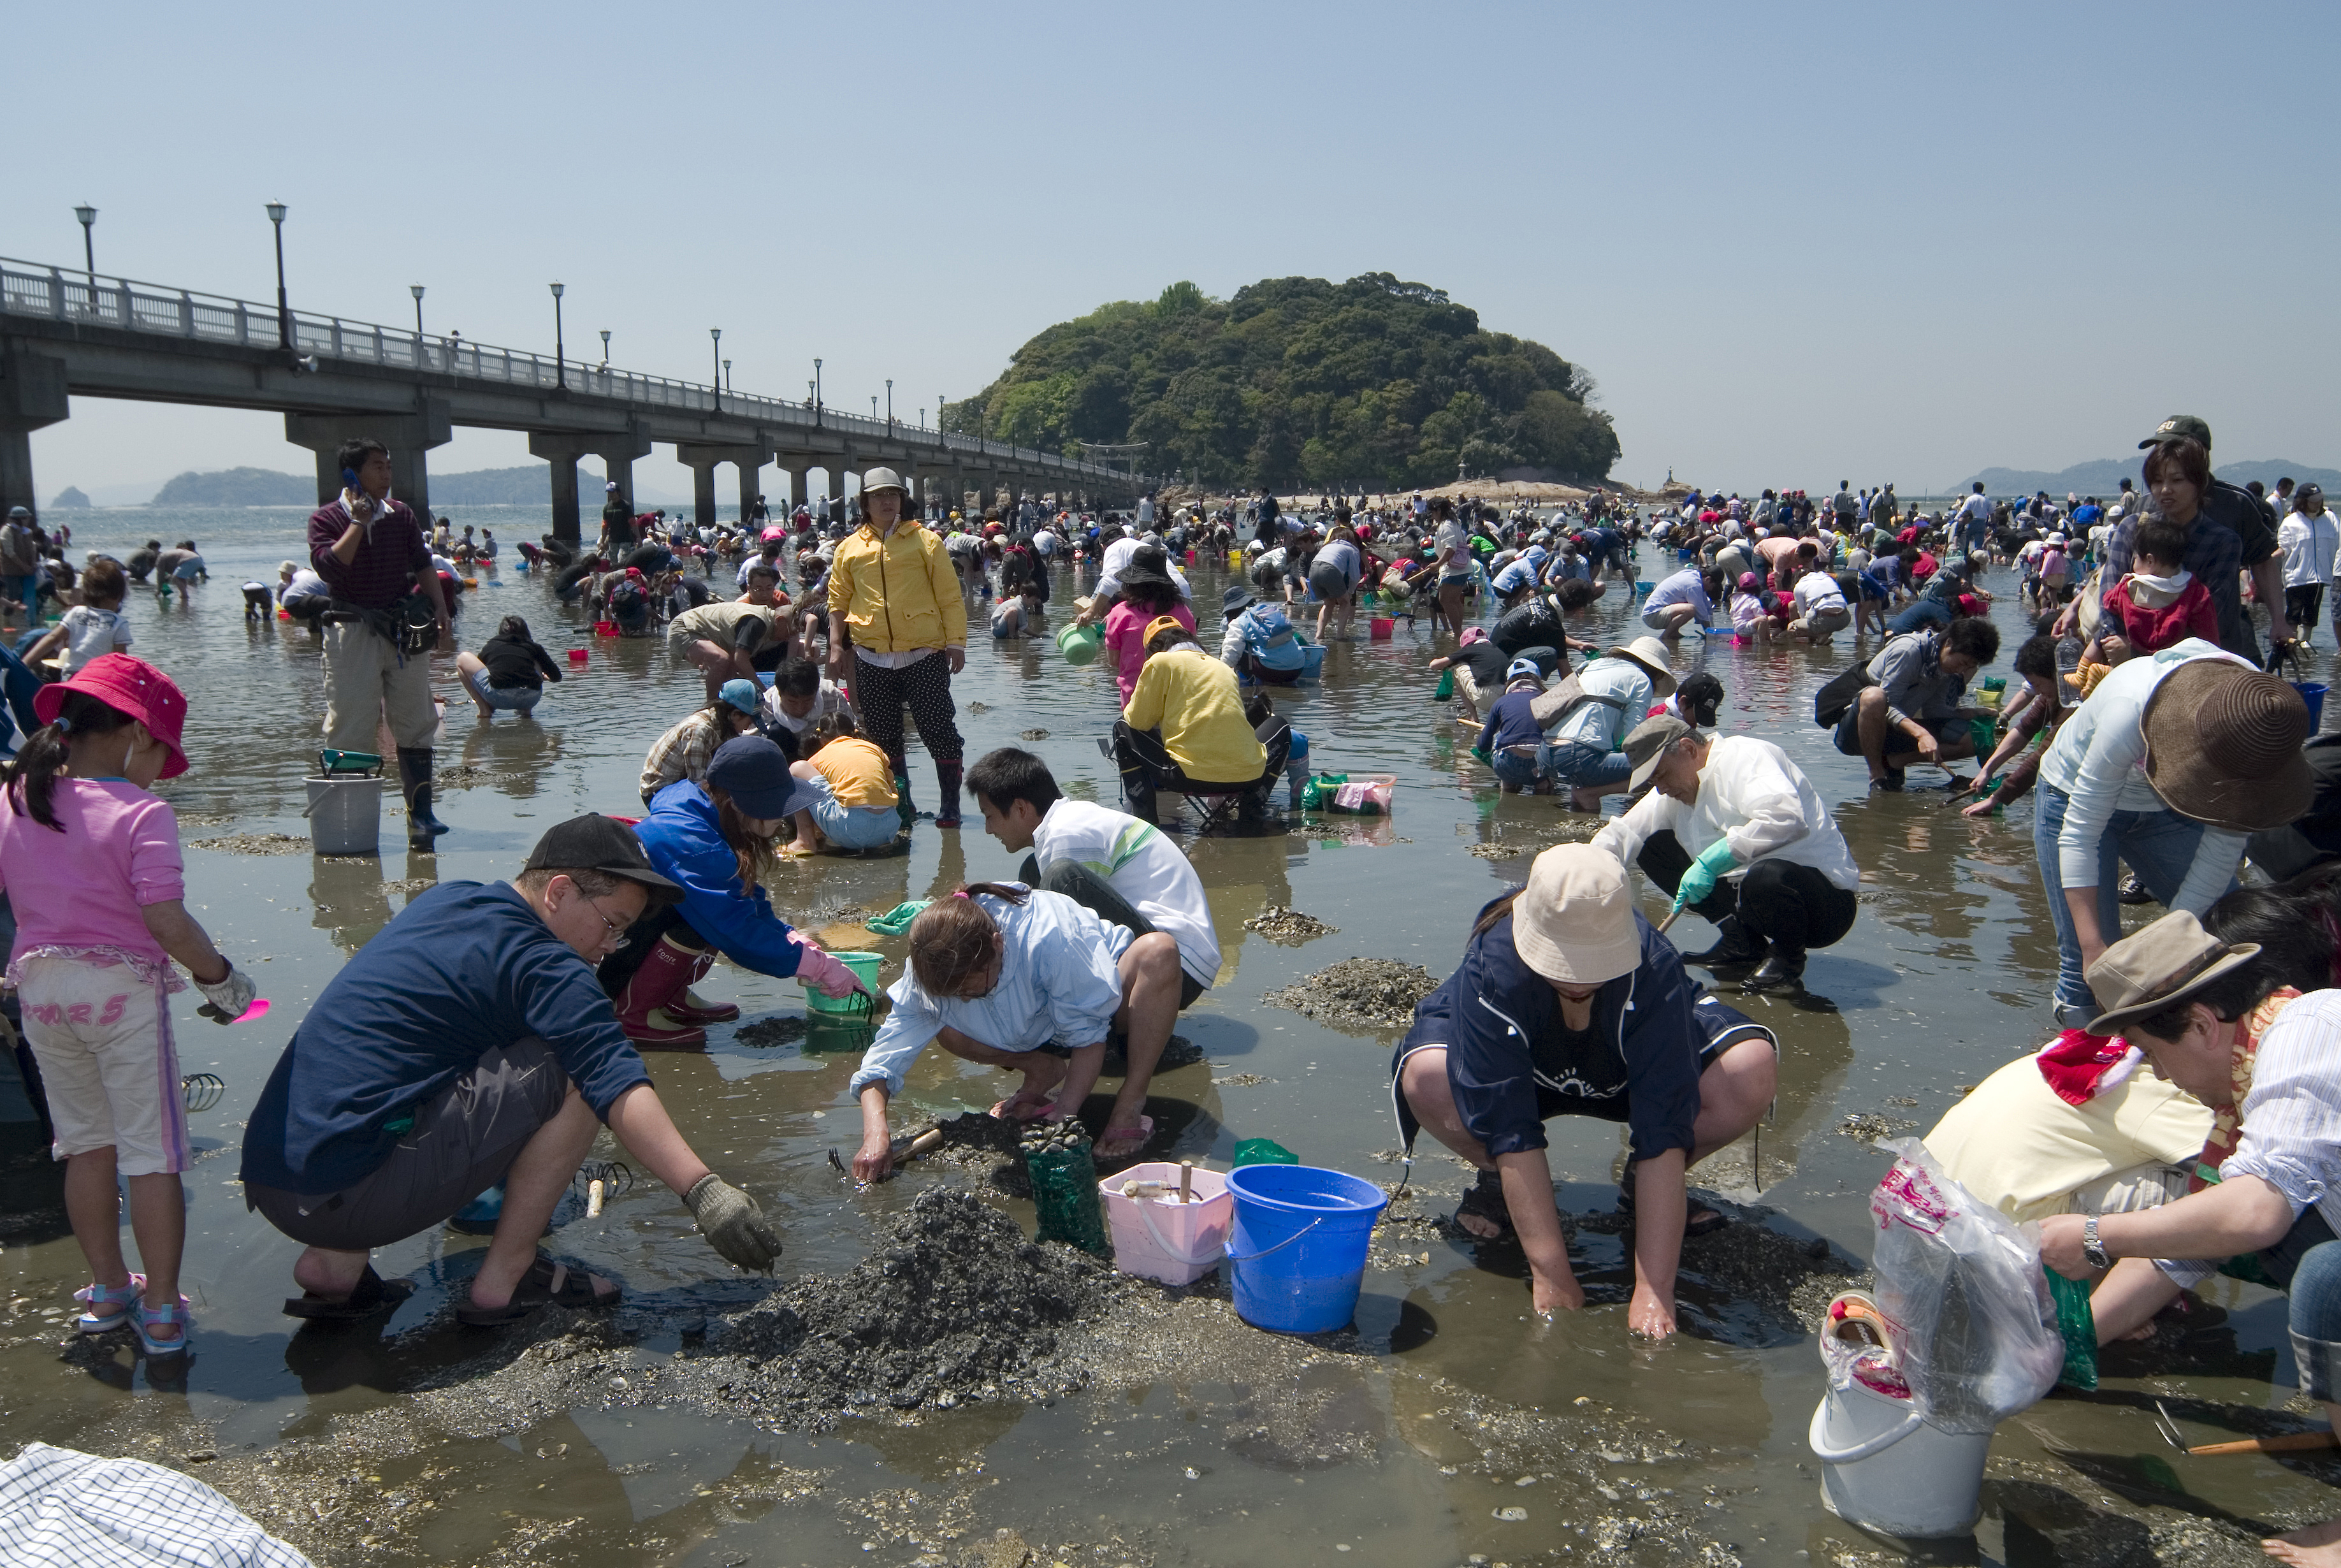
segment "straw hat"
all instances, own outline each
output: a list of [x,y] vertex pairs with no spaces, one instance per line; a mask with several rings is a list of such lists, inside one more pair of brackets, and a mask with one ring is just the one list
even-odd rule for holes
[[1650,676],[1655,694],[1659,697],[1669,695],[1676,690],[1677,682],[1669,668],[1668,653],[1663,644],[1656,636],[1643,635],[1625,644],[1608,648],[1604,656],[1629,660],[1641,666]]
[[1515,950],[1533,972],[1564,984],[1596,985],[1632,972],[1640,963],[1641,946],[1633,904],[1620,863],[1607,852],[1589,844],[1559,844],[1539,854],[1512,908]]
[[2286,683],[2227,657],[2188,660],[2163,678],[2148,700],[2142,721],[2146,749],[2144,768],[2150,785],[2166,804],[2185,816],[2234,832],[2261,832],[2290,824],[2307,811],[2314,794],[2314,777],[2301,749],[2310,729],[2301,694]]
[[2107,948],[2085,975],[2094,994],[2113,1000],[2113,1007],[2087,1025],[2089,1034],[2120,1035],[2127,1025],[2193,996],[2223,975],[2250,961],[2261,949],[2255,944],[2226,944],[2204,930],[2194,914],[2177,910]]

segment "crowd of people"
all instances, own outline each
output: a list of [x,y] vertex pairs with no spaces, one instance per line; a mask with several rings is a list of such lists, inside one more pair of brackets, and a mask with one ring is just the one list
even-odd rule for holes
[[[1166,795],[1192,803],[1190,831],[1258,832],[1297,802],[1308,744],[1274,701],[1369,619],[1430,623],[1439,693],[1474,737],[1465,784],[1606,817],[1481,910],[1393,1054],[1389,1090],[1409,1159],[1422,1130],[1475,1169],[1453,1223],[1525,1254],[1537,1311],[1581,1305],[1554,1206],[1545,1124],[1565,1114],[1625,1124],[1637,1332],[1671,1333],[1680,1241],[1726,1223],[1689,1192],[1687,1172],[1750,1128],[1775,1095],[1778,1041],[1719,994],[1801,993],[1814,957],[1854,930],[1861,871],[1820,790],[1775,739],[1725,724],[1722,685],[1684,639],[1850,649],[1812,718],[1887,795],[1933,768],[1975,816],[2033,796],[2033,858],[2058,944],[2047,1049],[1999,1070],[1929,1138],[1980,1194],[2042,1228],[2048,1264],[2095,1283],[2098,1333],[2127,1335],[2225,1260],[2246,1254],[2291,1297],[2305,1390],[2327,1402],[2341,1321],[2327,1173],[2341,824],[2301,691],[2275,673],[2315,631],[2337,536],[2314,484],[2262,494],[2215,480],[2203,422],[2178,416],[2144,440],[2139,482],[2109,499],[1967,496],[1942,513],[1907,511],[1890,485],[1515,508],[1429,497],[1238,497],[1090,516],[1040,502],[921,510],[893,471],[866,470],[852,508],[709,526],[633,513],[613,486],[594,544],[522,544],[520,558],[617,635],[662,636],[693,704],[650,745],[627,815],[585,815],[546,832],[510,884],[445,883],[421,895],[335,975],[284,1050],[245,1131],[246,1201],[305,1249],[285,1311],[304,1319],[369,1316],[403,1296],[369,1256],[500,1191],[490,1245],[457,1315],[475,1324],[618,1299],[614,1282],[573,1274],[536,1243],[600,1126],[679,1195],[723,1258],[768,1268],[781,1239],[752,1198],[702,1162],[649,1084],[643,1052],[695,1049],[739,1008],[697,994],[718,959],[844,999],[867,984],[781,914],[768,888],[784,860],[900,854],[913,833],[961,828],[964,802],[1020,866],[1018,880],[976,881],[920,911],[852,1086],[864,1123],[853,1175],[875,1181],[893,1161],[889,1106],[927,1046],[1012,1076],[992,1114],[1017,1122],[1078,1116],[1113,1054],[1121,1078],[1095,1145],[1109,1163],[1149,1148],[1148,1089],[1178,1015],[1210,992],[1221,956],[1200,877],[1164,823]],[[167,1000],[183,968],[223,1015],[241,1014],[254,989],[185,912],[174,818],[147,786],[182,771],[183,694],[130,649],[129,586],[202,582],[194,544],[57,576],[60,544],[15,516],[0,534],[0,581],[23,606],[69,600],[61,622],[0,659],[22,743],[1,772],[0,871],[18,926],[11,967],[90,1271],[82,1329],[131,1328],[151,1355],[185,1348],[178,1175],[187,1158]],[[322,644],[326,745],[363,753],[389,733],[413,848],[433,844],[432,659],[445,654],[482,725],[533,713],[563,672],[515,614],[472,652],[452,648],[465,571],[493,571],[497,546],[392,497],[387,451],[358,441],[341,454],[355,483],[309,519],[306,557],[256,590]],[[1121,780],[1117,804],[1069,798],[1039,755],[1004,745],[969,760],[953,694],[974,614],[1001,641],[1041,636],[1061,572],[1094,577],[1058,638],[1104,661],[1116,709],[1098,728]],[[2010,569],[2027,634],[2003,680],[1987,574]],[[1612,594],[1633,605],[1624,641],[1575,635]],[[1218,628],[1205,623],[1189,570],[1225,561]],[[934,770],[931,810],[921,810],[907,753],[911,724]],[[59,836],[89,843],[68,875],[30,871]],[[130,1273],[117,1236],[120,1177],[144,1272]],[[2133,900],[2170,913],[2124,939],[2119,911]],[[1637,907],[1634,871],[1673,906],[1656,925]],[[1708,923],[1703,944],[1671,935],[1684,912]],[[2246,856],[2286,882],[2239,888]]]

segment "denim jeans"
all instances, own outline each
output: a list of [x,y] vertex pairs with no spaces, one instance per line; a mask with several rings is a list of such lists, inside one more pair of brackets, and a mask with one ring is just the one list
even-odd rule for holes
[[1630,777],[1633,766],[1623,753],[1602,750],[1580,742],[1551,743],[1542,750],[1549,776],[1574,788],[1590,789],[1623,782]]
[[[2299,1258],[2287,1284],[2289,1328],[2294,1345],[2301,1391],[2310,1398],[2326,1403],[2341,1403],[2335,1390],[2335,1363],[2341,1348],[2341,1242],[2326,1239],[2310,1245]],[[2313,1207],[2303,1214],[2286,1242],[2308,1238],[2301,1233],[2321,1229],[2325,1236],[2331,1237],[2329,1227],[2323,1227],[2318,1211]],[[2315,1228],[2306,1224],[2311,1219],[2321,1222]]]
[[1524,792],[1533,789],[1540,781],[1550,776],[1546,760],[1551,749],[1549,745],[1540,745],[1533,752],[1499,749],[1492,754],[1490,766],[1499,782],[1509,789]]
[[[2205,826],[2167,809],[2149,813],[2116,811],[2097,845],[2097,904],[2100,934],[2107,945],[2120,937],[2117,860],[2127,862],[2150,894],[2167,906],[2175,898],[2191,865]],[[2059,970],[2055,996],[2060,1024],[2083,1024],[2101,1011],[2086,981],[2078,941],[2061,883],[2057,846],[2070,797],[2044,781],[2038,785],[2033,833],[2036,856],[2059,947]]]

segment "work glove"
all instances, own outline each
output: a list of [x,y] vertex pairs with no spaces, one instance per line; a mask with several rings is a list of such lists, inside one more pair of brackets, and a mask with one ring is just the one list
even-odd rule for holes
[[833,999],[867,990],[856,974],[840,961],[818,948],[808,945],[803,949],[796,976],[801,981]]
[[769,1272],[782,1250],[782,1243],[751,1195],[712,1173],[696,1182],[684,1197],[708,1243],[726,1260],[742,1268],[758,1272]]
[[1492,759],[1490,752],[1481,747],[1474,745],[1471,749],[1470,754],[1477,759],[1484,765],[1492,765]]
[[1719,840],[1704,851],[1686,872],[1679,884],[1676,902],[1679,906],[1697,906],[1714,894],[1719,875],[1737,863],[1727,840]]
[[249,975],[232,966],[228,974],[219,981],[212,983],[195,982],[196,986],[216,1014],[216,1021],[222,1024],[231,1023],[249,1009],[257,994],[256,984]]

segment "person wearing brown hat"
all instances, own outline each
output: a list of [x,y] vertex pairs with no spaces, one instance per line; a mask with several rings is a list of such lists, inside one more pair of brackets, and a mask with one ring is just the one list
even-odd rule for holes
[[1602,796],[1626,792],[1632,766],[1618,748],[1624,734],[1659,699],[1671,694],[1676,685],[1664,644],[1655,636],[1644,635],[1611,648],[1582,667],[1575,679],[1587,700],[1559,718],[1551,729],[1547,767],[1553,779],[1570,787],[1570,806],[1577,811],[1598,813]]
[[2309,730],[2306,707],[2296,690],[2198,639],[2187,639],[2155,655],[2133,658],[2115,667],[2061,727],[2040,762],[2033,845],[2060,947],[2055,1010],[2060,1025],[2077,1026],[2097,1010],[2085,974],[2118,927],[2117,859],[2127,863],[2149,894],[2171,909],[2201,913],[2231,884],[2247,834],[2287,824],[2309,809],[2315,784],[2301,748]]
[[1479,1172],[1456,1213],[1457,1224],[1487,1241],[1517,1241],[1530,1267],[1533,1305],[1539,1313],[1583,1305],[1554,1207],[1545,1121],[1571,1114],[1627,1124],[1631,1144],[1621,1199],[1637,1218],[1629,1328],[1660,1337],[1675,1328],[1674,1284],[1682,1238],[1724,1223],[1711,1210],[1689,1214],[1684,1171],[1748,1131],[1770,1103],[1776,1083],[1777,1044],[1770,1032],[1711,997],[1697,997],[1672,947],[1638,912],[1619,863],[1589,844],[1561,844],[1538,856],[1526,884],[1481,910],[1455,972],[1422,1002],[1392,1061],[1393,1107],[1410,1166],[1416,1136],[1425,1129]]
[[1754,736],[1704,737],[1679,717],[1661,714],[1637,725],[1624,742],[1633,792],[1648,791],[1625,813],[1607,823],[1591,842],[1625,864],[1638,864],[1663,890],[1717,925],[1718,942],[1685,961],[1712,969],[1760,964],[1742,990],[1799,989],[1809,948],[1830,946],[1848,933],[1856,916],[1859,873],[1841,833],[1810,782],[1778,745]]

